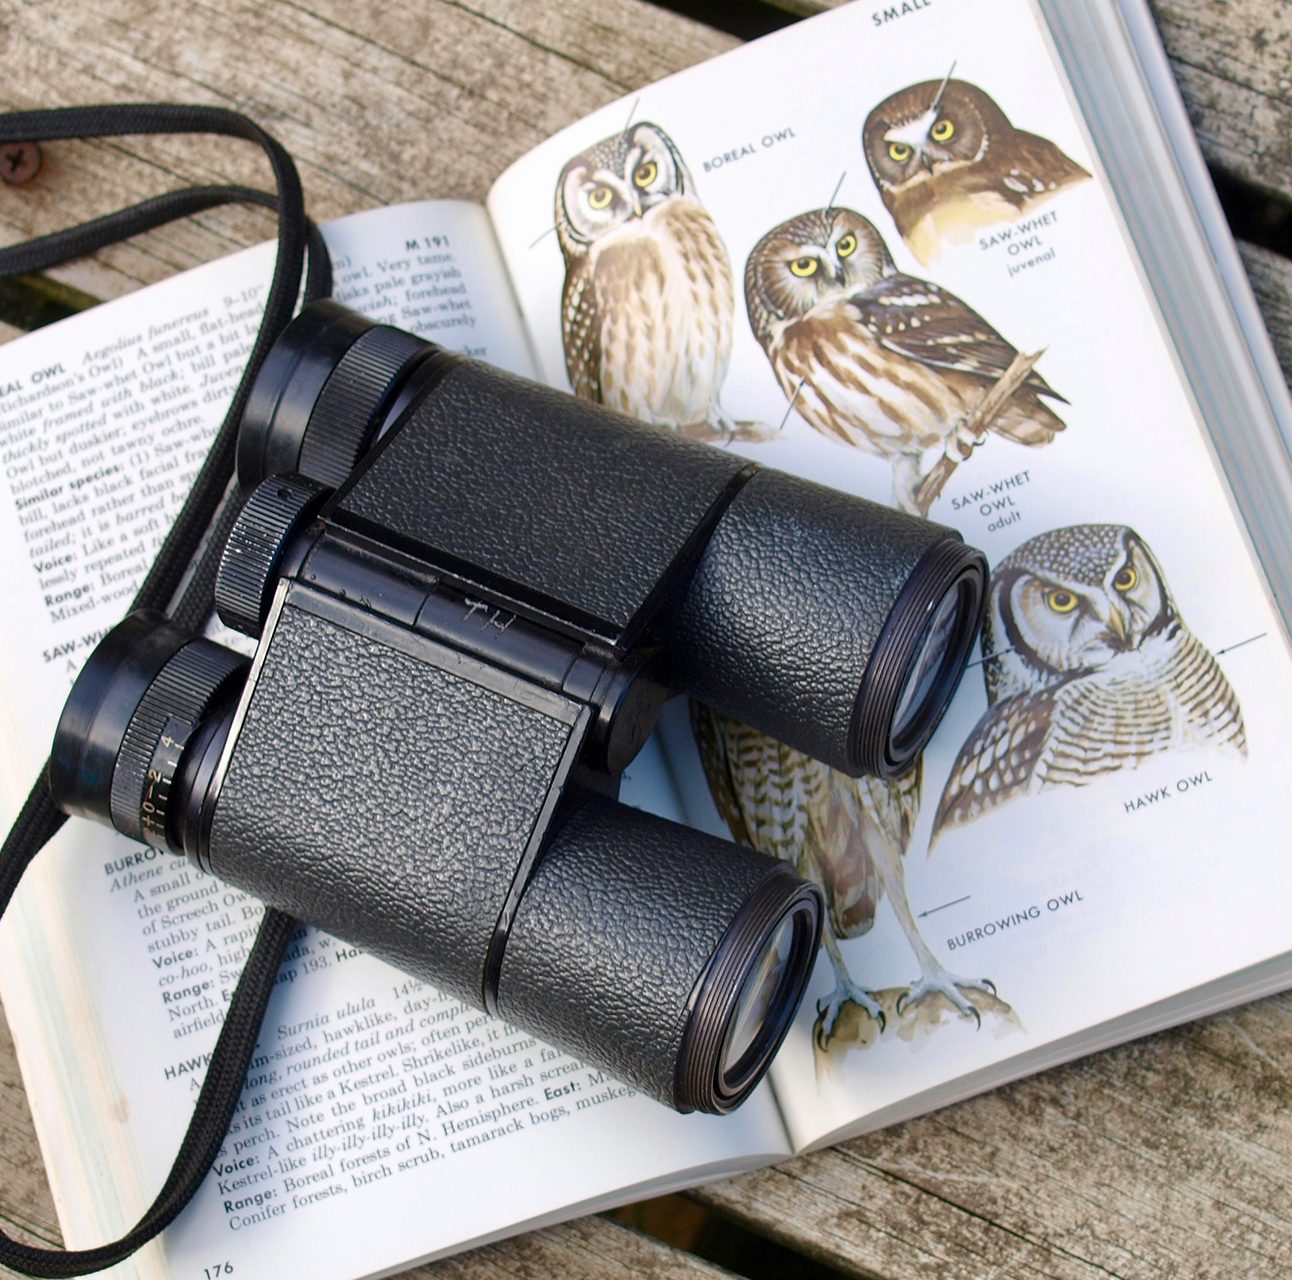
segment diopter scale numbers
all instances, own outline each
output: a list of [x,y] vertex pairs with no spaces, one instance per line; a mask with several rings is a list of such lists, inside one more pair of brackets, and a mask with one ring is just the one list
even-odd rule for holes
[[194,727],[192,723],[172,717],[168,721],[154,748],[146,774],[146,780],[139,807],[140,823],[144,838],[149,844],[162,848],[166,847],[169,804],[180,759]]

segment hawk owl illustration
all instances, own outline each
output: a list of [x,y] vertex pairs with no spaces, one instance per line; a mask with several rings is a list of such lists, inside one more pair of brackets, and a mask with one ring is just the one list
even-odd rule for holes
[[561,317],[567,372],[575,393],[646,421],[705,438],[729,438],[739,433],[718,402],[730,359],[735,295],[729,258],[717,227],[697,198],[693,179],[669,135],[654,123],[640,122],[574,156],[563,168],[556,188],[556,226],[565,264]]
[[[961,462],[979,439],[965,437],[963,427],[988,390],[1007,372],[1019,352],[973,309],[937,284],[900,273],[873,223],[854,210],[837,207],[806,212],[776,226],[759,240],[746,262],[744,282],[749,321],[783,391],[801,417],[819,433],[887,459],[892,469],[894,504],[902,510],[927,516],[918,495],[925,451],[935,448]],[[1034,369],[990,422],[993,433],[1033,447],[1049,443],[1065,425],[1045,400],[1063,400]]]
[[983,226],[1015,220],[1074,184],[1092,176],[1051,141],[1015,127],[989,94],[969,82],[949,78],[918,83],[891,95],[871,111],[862,129],[862,148],[874,182],[903,239],[924,267],[940,258],[944,244],[968,243]]
[[1184,623],[1158,563],[1146,542],[1129,526],[1087,524],[1047,531],[1025,542],[1001,561],[993,574],[982,641],[988,709],[961,748],[939,804],[934,835],[969,822],[1014,799],[1055,787],[1088,785],[1116,771],[1135,768],[1158,753],[1180,748],[1213,747],[1246,757],[1246,738],[1240,703],[1215,658]]

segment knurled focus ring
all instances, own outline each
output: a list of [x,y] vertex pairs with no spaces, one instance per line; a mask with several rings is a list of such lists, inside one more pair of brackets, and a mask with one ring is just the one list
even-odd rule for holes
[[252,492],[228,536],[217,573],[214,593],[217,612],[224,624],[249,636],[258,636],[281,553],[292,532],[311,516],[329,491],[325,486],[303,476],[279,476],[263,481]]
[[[110,810],[113,826],[123,834],[165,849],[165,818],[167,802],[183,746],[231,675],[245,666],[245,659],[235,652],[202,638],[187,643],[167,662],[142,697],[125,732],[114,767],[110,796]],[[142,807],[151,786],[151,821],[146,821]],[[164,735],[175,739],[169,751],[157,751]],[[160,776],[150,777],[150,769]]]
[[386,326],[377,326],[364,332],[349,348],[328,377],[314,404],[301,446],[296,470],[333,488],[339,487],[348,477],[366,446],[376,419],[398,381],[399,372],[414,357],[429,350],[425,342],[405,332]]

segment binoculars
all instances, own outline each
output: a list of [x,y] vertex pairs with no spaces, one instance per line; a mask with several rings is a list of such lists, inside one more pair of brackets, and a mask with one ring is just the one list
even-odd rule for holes
[[649,736],[665,699],[684,692],[850,774],[899,775],[913,764],[953,695],[981,618],[988,567],[953,531],[769,469],[477,363],[327,302],[308,305],[270,351],[250,396],[237,446],[244,505],[224,548],[215,591],[220,619],[259,642],[252,660],[145,611],[133,614],[104,637],[78,676],[56,732],[50,778],[59,806],[191,859],[206,871],[572,1053],[679,1110],[730,1111],[756,1086],[788,1029],[809,977],[822,927],[822,892],[785,863],[618,803],[618,777]]

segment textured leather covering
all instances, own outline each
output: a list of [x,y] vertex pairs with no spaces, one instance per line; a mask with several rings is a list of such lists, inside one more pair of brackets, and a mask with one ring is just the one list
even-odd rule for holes
[[300,591],[282,609],[246,710],[215,810],[209,845],[213,872],[270,904],[373,953],[477,1006],[482,1002],[482,964],[497,919],[538,813],[570,741],[573,705],[551,694],[551,701],[571,708],[567,723],[298,607]]
[[706,702],[835,767],[849,770],[849,727],[862,677],[878,636],[912,570],[933,544],[959,535],[944,527],[776,471],[760,471],[742,488],[716,527],[674,622],[676,684]]
[[388,441],[340,502],[340,518],[383,529],[541,594],[620,633],[644,612],[657,586],[686,549],[697,526],[750,465],[742,459],[471,361],[452,369]]
[[598,798],[585,804],[560,831],[534,873],[520,905],[503,961],[498,998],[501,1015],[576,1056],[606,1067],[616,1077],[670,1105],[675,1105],[675,1074],[691,992],[732,919],[757,886],[779,866],[773,859],[668,821]]

